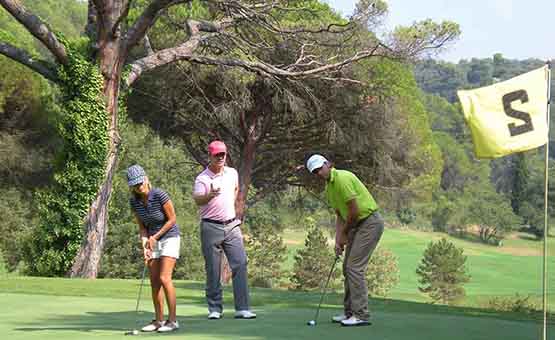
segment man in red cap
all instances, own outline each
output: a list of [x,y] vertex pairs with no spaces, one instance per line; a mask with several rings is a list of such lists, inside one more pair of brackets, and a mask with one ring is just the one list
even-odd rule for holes
[[229,262],[232,272],[235,309],[235,318],[252,319],[257,315],[250,311],[247,278],[247,260],[240,226],[241,220],[236,217],[235,204],[239,188],[238,175],[237,170],[226,166],[227,149],[225,144],[221,141],[213,141],[208,145],[209,163],[207,168],[197,176],[194,186],[193,197],[199,208],[201,220],[201,239],[207,277],[206,282],[206,295],[209,311],[208,318],[214,320],[223,317],[222,290],[220,279],[220,267],[223,251]]

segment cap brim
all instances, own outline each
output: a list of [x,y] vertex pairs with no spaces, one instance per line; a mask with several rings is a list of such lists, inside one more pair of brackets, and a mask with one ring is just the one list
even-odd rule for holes
[[314,171],[315,170],[321,168],[325,163],[325,161],[320,161],[322,162],[317,162],[315,165],[314,163],[310,169],[309,167],[309,170],[312,174]]
[[128,181],[128,186],[134,186],[136,185],[144,182],[144,176],[140,176],[140,177],[135,178]]

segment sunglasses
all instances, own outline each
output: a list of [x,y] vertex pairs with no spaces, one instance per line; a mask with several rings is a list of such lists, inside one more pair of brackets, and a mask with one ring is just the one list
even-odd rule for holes
[[226,155],[226,153],[224,152],[221,153],[213,154],[212,157],[219,158],[224,158]]

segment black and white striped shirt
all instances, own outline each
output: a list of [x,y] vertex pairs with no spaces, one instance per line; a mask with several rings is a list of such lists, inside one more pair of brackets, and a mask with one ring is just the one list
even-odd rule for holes
[[[145,206],[142,200],[132,196],[130,199],[130,205],[132,209],[137,215],[147,230],[149,236],[151,236],[158,232],[168,220],[163,209],[163,205],[170,200],[169,195],[164,191],[158,188],[153,188],[148,192],[147,205]],[[176,223],[165,234],[160,237],[160,240],[169,237],[179,236],[180,232]]]

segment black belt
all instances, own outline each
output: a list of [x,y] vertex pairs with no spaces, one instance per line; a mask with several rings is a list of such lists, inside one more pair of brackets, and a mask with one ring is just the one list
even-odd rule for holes
[[357,228],[365,221],[375,213],[379,210],[374,210],[372,213],[367,216],[363,218],[358,221],[357,222],[354,228]]
[[236,220],[236,218],[234,218],[227,220],[223,221],[206,218],[202,218],[202,221],[205,222],[216,224],[226,225]]

